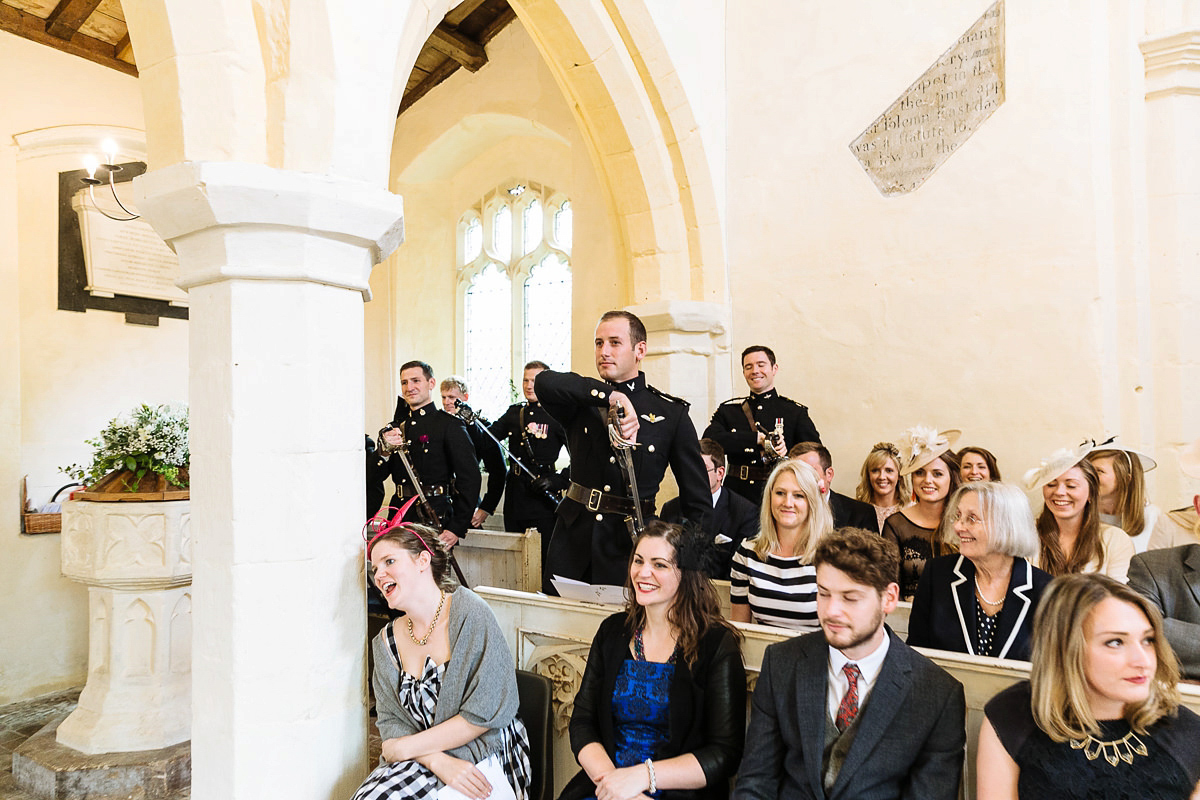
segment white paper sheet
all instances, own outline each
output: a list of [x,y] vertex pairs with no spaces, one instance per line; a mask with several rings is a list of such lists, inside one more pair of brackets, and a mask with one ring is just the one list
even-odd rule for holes
[[624,587],[611,585],[594,585],[556,575],[552,578],[551,582],[562,598],[586,602],[620,606],[625,605]]
[[[516,800],[515,794],[504,772],[498,755],[493,755],[475,765],[493,788],[487,800]],[[449,786],[445,786],[436,794],[436,800],[469,800],[464,794]]]

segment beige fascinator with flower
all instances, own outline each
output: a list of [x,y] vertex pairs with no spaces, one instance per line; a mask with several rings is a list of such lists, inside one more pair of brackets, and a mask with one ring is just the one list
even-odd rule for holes
[[1042,460],[1039,466],[1027,471],[1024,476],[1024,480],[1029,491],[1035,491],[1041,488],[1078,464],[1094,449],[1092,441],[1088,441],[1074,448],[1061,448],[1053,453],[1047,458]]
[[961,435],[961,431],[957,429],[938,430],[929,426],[917,425],[905,431],[899,440],[900,456],[900,475],[905,476],[925,466],[951,449]]

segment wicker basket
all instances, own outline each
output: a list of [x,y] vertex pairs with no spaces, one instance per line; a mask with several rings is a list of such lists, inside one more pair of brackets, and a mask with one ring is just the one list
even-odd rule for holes
[[27,498],[27,476],[22,477],[20,499],[22,514],[22,532],[26,534],[60,533],[62,528],[62,513],[42,513],[25,511]]

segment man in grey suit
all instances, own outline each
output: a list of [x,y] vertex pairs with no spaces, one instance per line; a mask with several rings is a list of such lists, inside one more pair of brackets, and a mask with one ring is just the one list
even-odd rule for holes
[[963,686],[942,669],[906,645],[884,626],[885,615],[897,607],[899,554],[895,544],[867,531],[840,528],[820,542],[814,555],[818,588],[817,611],[821,630],[767,647],[753,700],[746,749],[733,799],[819,798],[833,800],[957,800],[965,750],[965,703]]
[[1130,586],[1153,602],[1163,614],[1165,635],[1179,659],[1183,677],[1190,679],[1200,679],[1200,543],[1159,550],[1149,550],[1132,558],[1128,574],[1128,582]]

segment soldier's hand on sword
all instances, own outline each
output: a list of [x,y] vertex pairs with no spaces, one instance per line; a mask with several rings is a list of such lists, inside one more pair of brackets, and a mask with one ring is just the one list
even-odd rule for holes
[[622,438],[630,442],[636,442],[640,425],[636,411],[627,396],[620,392],[614,391],[609,393],[609,408],[624,410],[623,416],[619,415],[617,421],[618,431]]
[[439,536],[440,541],[448,548],[452,548],[459,542],[459,537],[451,531],[447,530],[443,530]]
[[392,428],[381,431],[381,436],[387,444],[394,446],[399,446],[403,444],[404,440],[404,433],[398,428]]

